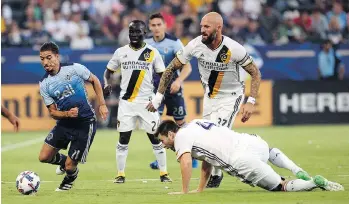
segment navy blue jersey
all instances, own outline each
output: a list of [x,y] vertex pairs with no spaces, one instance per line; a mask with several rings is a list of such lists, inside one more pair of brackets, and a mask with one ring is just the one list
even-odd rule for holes
[[95,119],[95,113],[91,105],[88,100],[87,91],[85,87],[85,82],[90,76],[91,72],[84,66],[80,64],[76,63],[71,63],[73,64],[61,65],[59,71],[56,75],[52,76],[47,73],[40,82],[40,93],[43,98],[45,105],[48,106],[52,104],[56,104],[58,111],[68,111],[72,108],[76,107],[79,109],[77,118],[72,118],[62,119],[56,123],[67,121],[86,121]]
[[[170,63],[175,57],[177,52],[183,48],[184,47],[180,40],[173,36],[166,33],[164,39],[158,42],[155,41],[153,37],[145,39],[145,42],[156,48],[160,53],[162,57],[166,67],[170,64]],[[180,72],[178,71],[174,73],[174,75],[173,79],[170,84],[167,88],[166,93],[170,92],[171,83],[178,77]],[[160,78],[158,75],[154,75],[154,84],[156,88],[156,90],[159,84]]]

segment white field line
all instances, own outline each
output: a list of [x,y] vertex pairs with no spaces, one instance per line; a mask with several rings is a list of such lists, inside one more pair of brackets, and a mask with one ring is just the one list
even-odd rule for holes
[[6,145],[3,147],[1,147],[1,152],[4,152],[20,148],[33,145],[34,144],[36,144],[40,142],[44,142],[45,137],[39,137],[41,138],[37,138],[33,139],[18,143],[7,145]]

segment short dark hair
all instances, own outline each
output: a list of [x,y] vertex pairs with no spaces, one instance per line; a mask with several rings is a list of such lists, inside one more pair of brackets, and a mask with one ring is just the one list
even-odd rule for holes
[[59,49],[58,45],[51,41],[52,42],[47,42],[43,44],[40,48],[40,52],[47,51],[52,51],[52,53],[57,54],[59,54]]
[[147,27],[144,21],[140,20],[134,20],[130,22],[130,24],[134,23],[135,24],[141,24],[143,27],[144,25],[144,27],[146,31]]
[[151,15],[150,14],[149,20],[156,19],[154,18],[158,18],[162,19],[163,22],[164,20],[164,18],[162,14],[160,13],[155,13]]
[[164,120],[159,126],[155,134],[155,137],[158,138],[160,133],[162,135],[163,135],[167,137],[168,136],[168,132],[171,131],[175,133],[177,133],[180,127],[176,124],[177,123],[171,120]]

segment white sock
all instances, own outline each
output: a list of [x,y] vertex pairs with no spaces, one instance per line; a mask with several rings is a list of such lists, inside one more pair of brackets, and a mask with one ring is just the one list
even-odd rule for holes
[[158,162],[159,167],[160,171],[160,174],[165,173],[167,173],[167,169],[166,154],[166,150],[163,148],[162,143],[161,141],[159,144],[152,144],[153,148],[153,152]]
[[212,167],[211,177],[212,176],[221,176],[222,174],[222,173],[221,169],[214,167]]
[[297,179],[295,180],[287,181],[287,183],[283,186],[283,190],[286,191],[294,192],[299,191],[310,191],[317,187],[315,183],[311,180],[309,181],[305,181],[301,179]]
[[293,174],[296,175],[296,173],[302,170],[302,169],[298,166],[291,160],[280,150],[276,148],[272,148],[269,152],[269,161],[274,165],[280,168],[284,168],[289,170],[292,171]]
[[116,155],[117,163],[118,174],[122,175],[123,174],[124,174],[126,163],[126,161],[128,153],[128,145],[125,145],[118,143],[116,151]]

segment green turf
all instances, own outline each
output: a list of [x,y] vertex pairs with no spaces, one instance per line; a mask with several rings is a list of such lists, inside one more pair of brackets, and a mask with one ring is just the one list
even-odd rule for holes
[[[236,178],[226,175],[219,189],[210,189],[200,194],[175,196],[176,195],[167,195],[168,192],[180,190],[181,185],[179,165],[175,160],[175,156],[173,152],[168,151],[168,169],[174,181],[172,184],[163,184],[156,180],[151,180],[146,183],[135,179],[159,179],[159,172],[149,169],[149,162],[154,160],[151,146],[144,132],[134,132],[130,143],[126,171],[127,180],[125,184],[113,184],[112,180],[116,173],[115,149],[119,134],[114,130],[100,130],[97,134],[88,157],[88,161],[85,165],[81,165],[79,177],[73,189],[68,192],[54,192],[63,177],[54,175],[56,166],[39,163],[38,156],[42,142],[25,147],[2,152],[2,167],[1,171],[2,189],[1,199],[4,204],[46,204],[71,203],[77,204],[142,203],[198,203],[202,204],[221,203],[293,203],[297,204],[310,203],[349,203],[349,191],[340,192],[326,192],[319,190],[311,192],[292,193],[278,192],[268,192],[257,187],[253,188],[245,184],[239,182]],[[329,179],[343,184],[345,188],[349,190],[349,126],[296,126],[292,127],[280,127],[237,129],[237,131],[260,134],[270,145],[281,149],[298,164],[312,175],[321,174]],[[33,196],[22,196],[16,190],[14,181],[18,173],[25,170],[31,170],[37,172],[43,182],[37,195]],[[25,133],[2,133],[2,147],[37,138],[42,138],[48,133],[44,132],[35,132]],[[288,171],[275,168],[281,175],[294,177]],[[195,189],[199,181],[194,179],[191,183],[191,189]],[[193,178],[198,178],[200,170],[196,169],[193,174]]]

